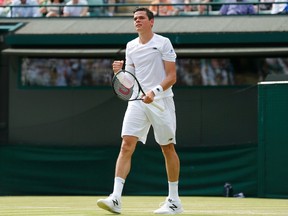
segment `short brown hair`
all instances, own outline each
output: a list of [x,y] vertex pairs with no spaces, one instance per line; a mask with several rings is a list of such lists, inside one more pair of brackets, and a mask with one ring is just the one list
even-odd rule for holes
[[152,11],[151,12],[148,8],[142,7],[138,7],[140,8],[136,8],[133,12],[133,14],[137,12],[138,11],[145,11],[147,15],[149,20],[154,19],[154,15]]

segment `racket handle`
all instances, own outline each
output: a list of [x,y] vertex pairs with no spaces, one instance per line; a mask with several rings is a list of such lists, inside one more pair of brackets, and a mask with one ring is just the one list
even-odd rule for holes
[[165,110],[163,106],[154,101],[150,104],[157,108],[161,111],[163,112]]

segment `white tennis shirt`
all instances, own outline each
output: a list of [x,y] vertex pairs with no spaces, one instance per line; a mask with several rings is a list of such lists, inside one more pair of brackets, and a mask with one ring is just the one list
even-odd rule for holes
[[[152,89],[161,83],[165,79],[166,75],[164,67],[164,61],[176,62],[176,54],[172,45],[169,39],[160,35],[154,33],[153,37],[148,43],[144,44],[139,44],[139,37],[127,43],[126,50],[126,65],[131,65],[132,63],[135,67],[135,75],[143,88],[144,92],[146,92]],[[158,94],[154,99],[173,96],[172,87],[171,87],[165,91]]]

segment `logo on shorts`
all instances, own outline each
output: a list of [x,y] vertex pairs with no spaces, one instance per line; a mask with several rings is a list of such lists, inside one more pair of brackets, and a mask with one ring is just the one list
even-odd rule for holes
[[173,141],[173,138],[169,138],[168,141]]

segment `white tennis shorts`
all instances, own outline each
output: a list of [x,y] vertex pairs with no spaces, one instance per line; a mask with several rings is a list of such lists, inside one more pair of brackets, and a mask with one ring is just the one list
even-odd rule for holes
[[176,123],[175,106],[174,102],[173,97],[168,97],[157,100],[157,103],[161,104],[165,109],[163,112],[157,108],[150,104],[146,104],[141,101],[129,101],[127,109],[124,118],[122,128],[121,136],[128,135],[138,137],[139,141],[145,144],[149,130],[152,125],[156,142],[161,145],[166,145],[172,143],[176,144]]

